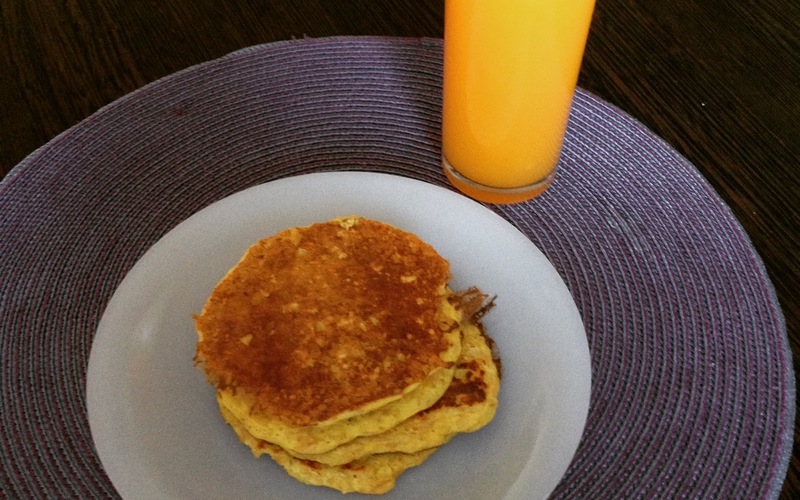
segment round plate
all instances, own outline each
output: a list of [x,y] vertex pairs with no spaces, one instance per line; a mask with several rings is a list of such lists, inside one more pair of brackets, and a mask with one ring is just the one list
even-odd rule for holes
[[386,174],[339,172],[292,177],[253,187],[224,199],[191,216],[158,241],[129,272],[109,302],[92,345],[87,376],[87,402],[90,427],[100,459],[115,487],[125,498],[342,498],[335,490],[304,485],[291,478],[268,457],[255,459],[220,417],[212,388],[193,364],[196,338],[191,314],[199,312],[214,286],[254,242],[284,229],[353,214],[379,220],[415,233],[450,261],[455,291],[475,285],[498,300],[484,321],[502,356],[503,368],[499,407],[494,421],[477,433],[459,435],[420,466],[405,472],[387,498],[476,499],[491,498],[526,499],[546,497],[564,474],[577,448],[587,416],[591,385],[590,355],[581,317],[564,282],[542,253],[520,232],[491,210],[456,193],[423,182]]

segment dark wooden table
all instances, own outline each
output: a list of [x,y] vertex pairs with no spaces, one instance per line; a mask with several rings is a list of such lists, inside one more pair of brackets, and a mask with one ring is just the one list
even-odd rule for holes
[[[773,281],[784,313],[796,365],[800,357],[800,302],[796,288],[800,281],[800,56],[800,3],[795,0],[717,0],[654,2],[647,0],[598,0],[579,84],[632,115],[686,156],[712,184],[748,232]],[[304,36],[369,35],[441,37],[443,33],[443,0],[308,0],[288,1],[142,0],[72,1],[34,0],[0,2],[0,175],[4,175],[31,152],[104,105],[162,76],[250,45]],[[795,449],[782,497],[795,499],[800,493],[799,434],[795,429]]]

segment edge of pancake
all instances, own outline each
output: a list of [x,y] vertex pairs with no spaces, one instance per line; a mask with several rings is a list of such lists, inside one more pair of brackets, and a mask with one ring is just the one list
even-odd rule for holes
[[[237,397],[228,391],[217,390],[218,403],[236,416],[253,436],[298,453],[323,453],[361,436],[382,433],[415,414],[435,404],[448,389],[456,367],[437,370],[404,397],[390,402],[370,412],[358,415],[326,425],[306,426],[295,426],[265,415],[251,415],[250,410],[250,402],[247,398]],[[417,404],[409,406],[404,399],[411,395]]]
[[303,483],[315,486],[324,486],[338,490],[343,493],[383,494],[389,491],[395,486],[397,478],[407,469],[420,465],[438,449],[432,448],[412,453],[389,453],[374,455],[347,463],[333,466],[296,458],[278,446],[253,437],[242,423],[227,409],[221,407],[221,413],[224,419],[237,435],[241,441],[249,447],[256,458],[264,454],[268,455],[278,464],[284,468],[289,475]]

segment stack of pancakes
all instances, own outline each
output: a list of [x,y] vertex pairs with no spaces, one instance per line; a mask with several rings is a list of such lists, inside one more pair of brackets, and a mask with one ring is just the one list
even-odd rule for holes
[[485,298],[477,289],[457,294],[448,289],[449,265],[435,250],[414,235],[382,223],[353,216],[287,230],[255,243],[215,288],[195,322],[199,337],[195,361],[215,388],[221,415],[256,456],[266,453],[301,482],[332,487],[343,492],[382,493],[391,489],[401,472],[419,464],[457,433],[475,431],[494,418],[500,377],[489,340],[477,320],[486,309]]

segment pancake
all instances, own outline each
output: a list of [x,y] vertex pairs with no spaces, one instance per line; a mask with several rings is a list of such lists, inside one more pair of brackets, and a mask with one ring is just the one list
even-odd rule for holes
[[[255,243],[217,285],[195,321],[198,339],[195,361],[218,391],[222,404],[232,411],[255,437],[303,453],[320,453],[358,435],[381,432],[435,403],[449,386],[461,348],[460,314],[450,302],[453,295],[447,286],[450,265],[430,246],[412,234],[386,224],[353,216],[284,231]],[[337,423],[349,423],[364,413],[379,417],[376,424],[332,440],[324,430],[337,434]],[[375,410],[402,400],[381,414]]]
[[215,287],[200,314],[194,316],[198,337],[195,362],[215,389],[221,415],[256,457],[267,453],[294,478],[308,484],[326,486],[343,492],[384,493],[394,487],[397,477],[410,467],[417,466],[458,433],[475,431],[489,423],[496,411],[501,369],[490,338],[484,334],[479,318],[494,304],[484,304],[486,297],[476,289],[454,294],[448,286],[449,263],[415,235],[382,223],[353,216],[284,231],[255,243]]
[[266,454],[285,469],[289,475],[306,484],[331,487],[345,493],[355,492],[369,494],[382,494],[392,489],[395,485],[397,477],[409,468],[419,465],[437,450],[436,448],[420,451],[416,453],[389,453],[369,456],[347,464],[335,466],[327,465],[312,461],[297,459],[278,446],[253,437],[230,411],[221,406],[221,414],[243,443],[250,447],[255,457]]

